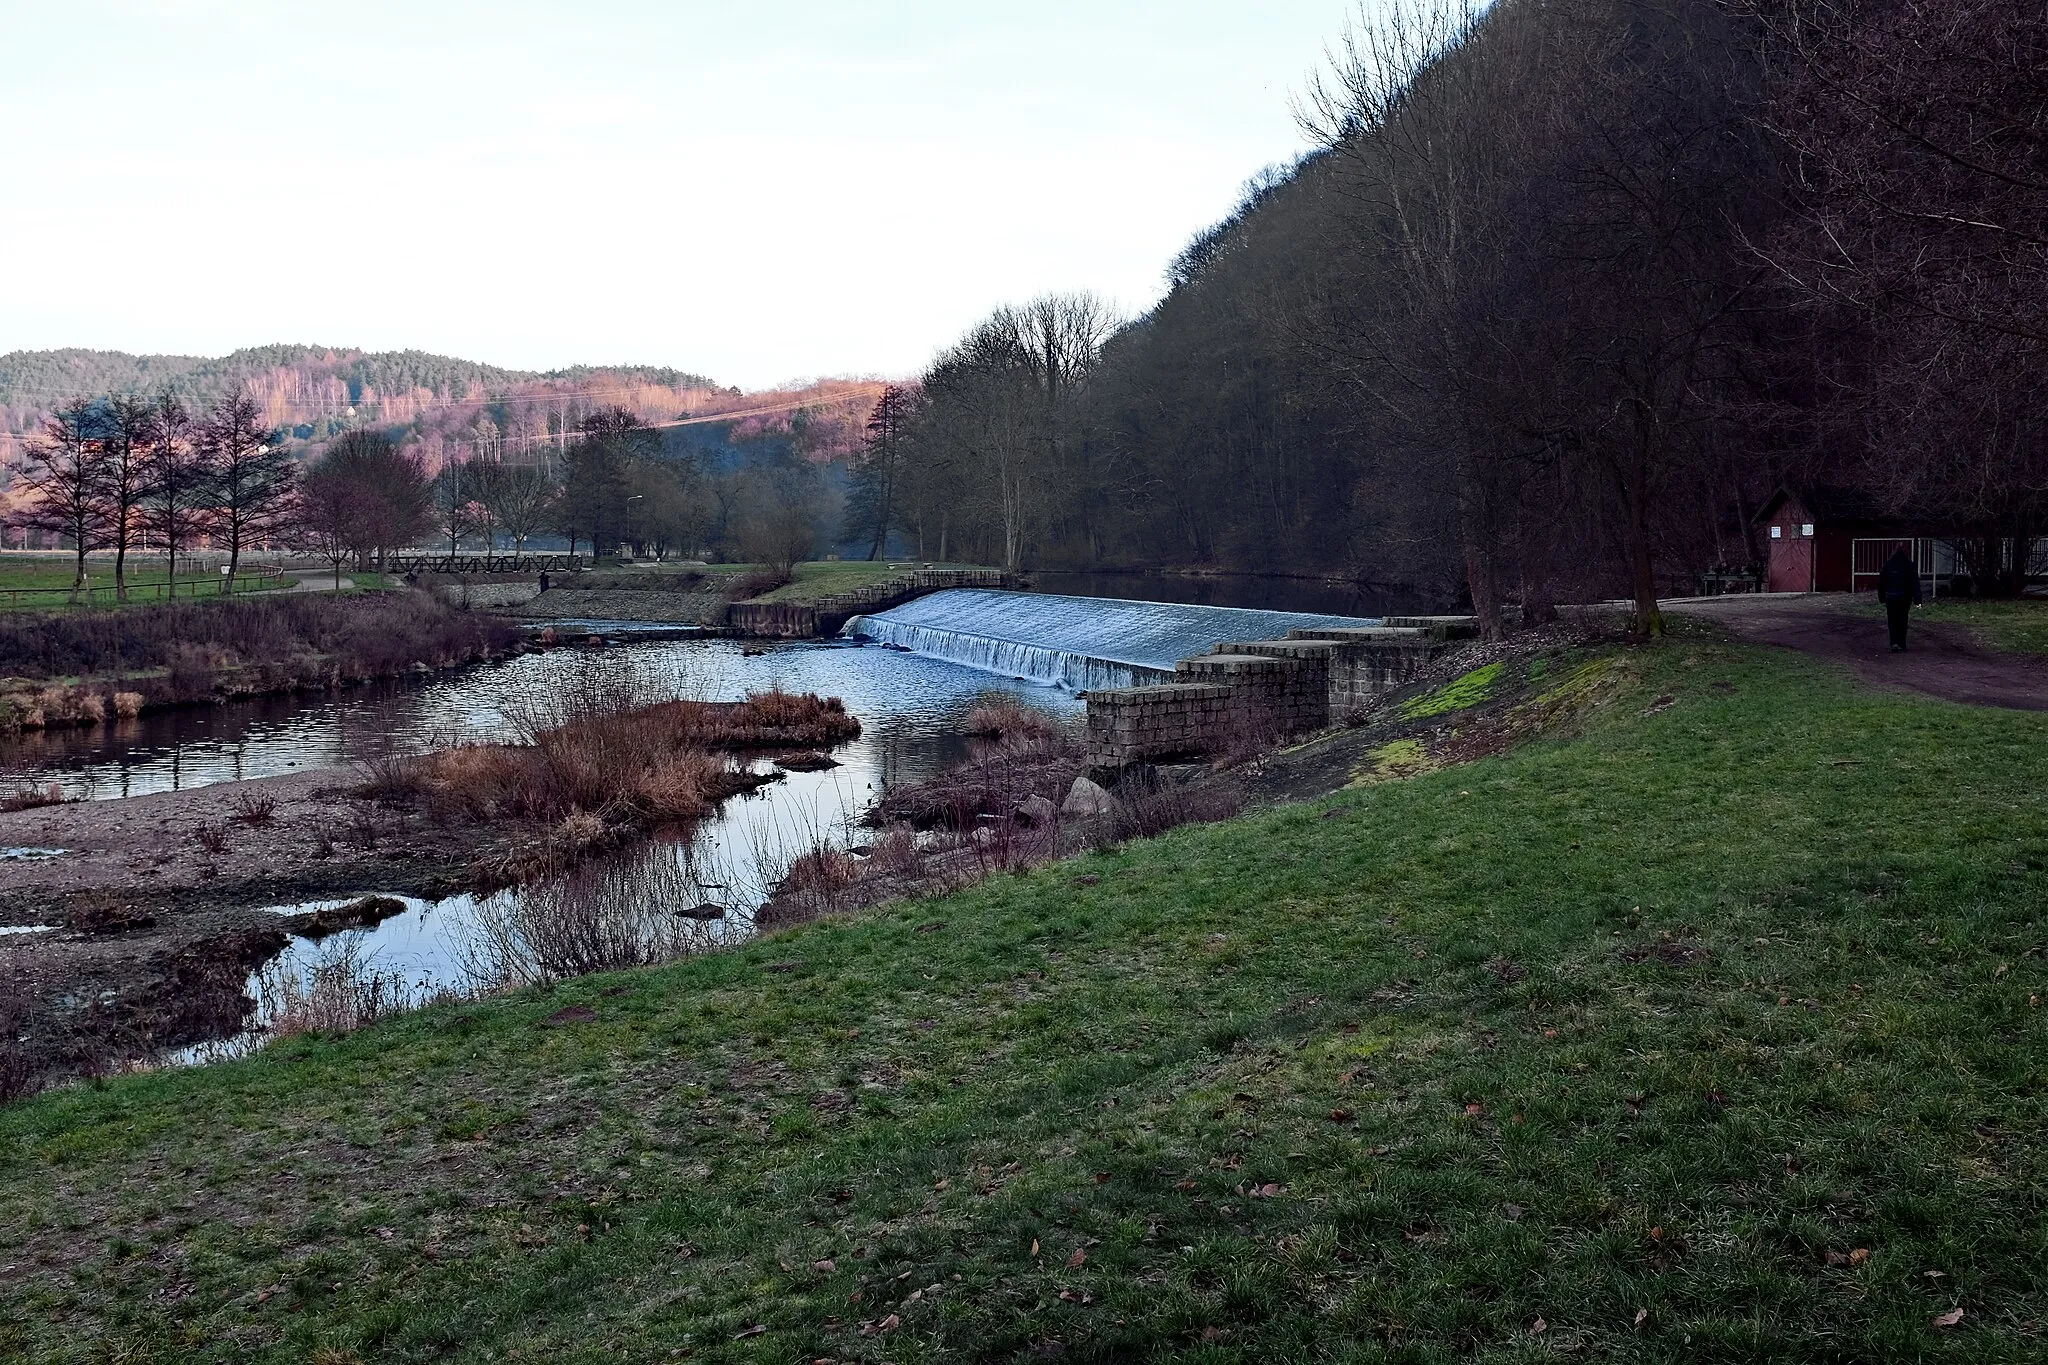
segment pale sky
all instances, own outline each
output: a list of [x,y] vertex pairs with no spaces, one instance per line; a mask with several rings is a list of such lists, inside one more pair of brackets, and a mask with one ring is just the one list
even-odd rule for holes
[[1304,148],[1289,107],[1357,0],[1043,0],[1029,5],[617,0],[421,0],[344,4],[306,0],[1,0],[0,351],[68,346],[210,354],[268,341],[423,350],[524,368],[627,362],[674,365],[748,388],[826,374],[910,374],[991,307],[1049,291],[1093,289],[1133,312],[1156,299],[1168,261],[1195,232],[1228,211],[1243,180]]

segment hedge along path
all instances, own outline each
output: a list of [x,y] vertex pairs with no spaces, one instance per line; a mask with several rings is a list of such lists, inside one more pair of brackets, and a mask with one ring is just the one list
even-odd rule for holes
[[293,1039],[246,1063],[53,1095],[0,1113],[0,1343],[33,1359],[294,1360],[929,1360],[966,1358],[1527,1360],[1563,1348],[1642,1360],[2035,1358],[2043,1299],[2040,903],[2048,878],[2041,718],[1861,692],[1799,658],[1719,642],[1677,641],[1635,652],[1632,683],[1586,722],[1581,737],[1058,864],[945,899],[807,927],[722,956],[419,1014],[343,1039]]

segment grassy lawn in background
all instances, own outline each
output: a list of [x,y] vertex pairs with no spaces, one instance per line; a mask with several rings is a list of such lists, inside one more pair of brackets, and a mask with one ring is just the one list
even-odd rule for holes
[[940,1359],[1534,1361],[1557,1354],[1638,1361],[2040,1360],[2048,1258],[2041,903],[2048,894],[2048,717],[1866,692],[1811,660],[1684,634],[1617,659],[1622,686],[1567,739],[1001,878],[958,895],[787,932],[728,954],[419,1013],[343,1038],[294,1038],[244,1062],[60,1092],[0,1110],[0,1353],[40,1361],[931,1361]]
[[2030,653],[2048,653],[2048,600],[2034,599],[2008,600],[1981,600],[1942,598],[1916,609],[1917,619],[1931,623],[1949,623],[1975,630],[1998,648]]
[[[922,561],[826,561],[808,562],[797,566],[793,582],[752,600],[767,602],[808,602],[896,578],[926,567]],[[950,569],[982,567],[970,565],[934,563],[931,567]]]
[[[128,576],[131,598],[128,604],[118,602],[112,563],[95,558],[88,561],[88,591],[79,593],[76,604],[71,600],[76,568],[70,559],[0,555],[0,610],[49,610],[75,606],[109,607],[167,600],[165,571],[161,563],[144,562],[130,566]],[[177,597],[221,596],[221,577],[216,569],[210,572],[188,571],[177,575]],[[290,579],[260,578],[244,575],[236,579],[236,594],[290,587]]]

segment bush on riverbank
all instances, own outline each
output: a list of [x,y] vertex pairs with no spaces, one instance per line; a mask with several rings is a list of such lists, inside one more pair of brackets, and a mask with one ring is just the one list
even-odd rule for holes
[[774,779],[736,767],[726,755],[731,751],[828,747],[858,737],[861,727],[837,699],[767,690],[732,704],[677,700],[635,705],[630,689],[599,690],[590,695],[545,697],[525,719],[526,743],[463,746],[377,765],[363,795],[425,807],[440,818],[473,821],[525,821],[560,825],[563,838],[577,845],[597,844],[611,831],[702,818],[720,801]]
[[451,609],[421,594],[383,594],[348,597],[309,594],[255,599],[210,600],[96,612],[0,616],[0,728],[23,728],[100,723],[109,710],[126,717],[152,706],[327,686],[397,676],[418,665],[443,668],[508,652],[519,640],[518,626],[494,617]]

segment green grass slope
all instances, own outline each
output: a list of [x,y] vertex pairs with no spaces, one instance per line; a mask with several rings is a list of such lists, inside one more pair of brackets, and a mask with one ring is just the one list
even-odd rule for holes
[[417,1015],[340,1040],[292,1040],[249,1062],[56,1094],[0,1112],[0,1350],[38,1361],[542,1361],[1325,1360],[2016,1361],[2044,1354],[2042,899],[2048,892],[2048,718],[1871,694],[1790,655],[1684,639],[1625,657],[1632,680],[1570,739],[1096,855],[860,920],[812,926],[723,956]]

